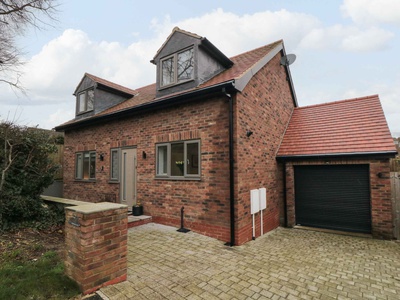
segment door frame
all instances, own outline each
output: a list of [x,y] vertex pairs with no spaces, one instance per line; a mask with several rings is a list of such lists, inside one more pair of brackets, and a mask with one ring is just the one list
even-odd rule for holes
[[[120,193],[119,202],[127,205],[131,209],[133,205],[135,205],[137,201],[137,147],[125,147],[120,149],[121,156],[120,163],[120,167],[121,165],[120,172]],[[127,181],[133,181],[132,191],[128,191],[129,193],[132,192],[132,198],[132,204],[129,199],[126,198],[130,196],[126,196],[127,191],[126,187],[127,187]],[[125,166],[126,159],[132,158],[133,168],[129,171]],[[127,157],[130,153],[131,157]],[[127,177],[131,175],[131,178]],[[128,174],[127,173],[128,170]]]

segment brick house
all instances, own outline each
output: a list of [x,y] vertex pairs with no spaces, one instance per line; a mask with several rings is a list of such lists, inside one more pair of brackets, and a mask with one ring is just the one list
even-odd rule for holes
[[[308,157],[298,156],[301,151],[292,155],[288,147],[292,142],[290,133],[298,111],[306,111],[311,108],[298,108],[296,97],[288,65],[281,62],[285,52],[283,40],[228,58],[204,37],[175,28],[151,61],[157,67],[156,83],[133,90],[86,73],[75,90],[76,102],[76,118],[55,128],[65,133],[64,180],[64,197],[93,202],[110,201],[125,203],[130,207],[139,201],[143,206],[145,214],[152,216],[154,222],[176,226],[180,225],[180,208],[185,208],[185,228],[237,245],[242,244],[281,225],[295,226],[294,200],[295,190],[293,184],[298,164],[310,164]],[[389,183],[385,178],[376,177],[377,173],[385,174],[389,158],[395,155],[394,145],[385,144],[386,148],[372,144],[373,151],[361,158],[339,153],[329,158],[341,165],[368,165],[371,176],[371,187],[365,188],[370,191],[372,210],[372,234],[389,238],[392,219],[386,212]],[[262,214],[258,211],[253,217],[250,212],[250,191],[264,187],[267,191],[267,207]],[[371,137],[386,142],[389,131],[379,101],[375,96],[375,113],[369,116],[384,122],[380,131]],[[318,153],[312,164],[320,164]]]

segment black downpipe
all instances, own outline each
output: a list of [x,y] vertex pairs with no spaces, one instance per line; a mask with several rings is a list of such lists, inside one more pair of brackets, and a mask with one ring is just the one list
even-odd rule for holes
[[286,163],[284,160],[283,165],[283,194],[284,216],[284,227],[288,227],[288,223],[287,208],[287,200],[286,183]]
[[225,95],[229,98],[229,160],[230,182],[230,237],[230,241],[225,244],[231,247],[235,245],[235,217],[234,196],[234,157],[233,153],[234,149],[233,144],[233,139],[234,135],[233,133],[234,129],[233,122],[233,101],[232,96],[224,91]]

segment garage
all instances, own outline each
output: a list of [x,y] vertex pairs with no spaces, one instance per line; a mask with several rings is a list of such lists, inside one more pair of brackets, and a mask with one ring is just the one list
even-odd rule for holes
[[295,221],[297,225],[345,231],[364,233],[371,233],[371,212],[370,195],[369,172],[369,165],[320,165],[294,166],[295,200]]

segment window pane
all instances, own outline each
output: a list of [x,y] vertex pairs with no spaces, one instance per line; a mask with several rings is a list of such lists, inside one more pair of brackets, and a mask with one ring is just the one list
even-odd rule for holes
[[157,149],[158,152],[157,157],[157,175],[167,175],[167,146],[165,145],[161,146],[158,146]]
[[83,174],[82,179],[89,179],[89,166],[90,154],[88,152],[84,152],[86,153],[83,153]]
[[178,143],[176,144],[171,144],[171,176],[183,176],[184,174],[184,144],[182,143]]
[[161,86],[163,86],[174,83],[175,80],[174,79],[175,74],[174,73],[174,61],[173,57],[167,59],[162,61],[162,71]]
[[79,93],[78,100],[78,112],[82,112],[86,110],[85,100],[86,96],[85,98],[85,93],[81,93],[80,95]]
[[95,178],[95,166],[96,158],[96,154],[95,152],[91,152],[90,155],[90,164],[89,168],[90,172],[90,178]]
[[76,157],[76,171],[75,175],[77,179],[82,179],[82,166],[83,168],[82,154],[77,154]]
[[119,178],[119,163],[118,150],[113,150],[111,153],[111,179],[118,180]]
[[198,175],[200,174],[199,169],[199,146],[198,142],[194,143],[187,143],[187,174],[194,175]]
[[177,76],[178,82],[188,80],[193,78],[193,49],[189,49],[189,50],[182,52],[178,54],[177,65]]
[[94,102],[94,90],[88,90],[87,93],[87,110],[90,111],[88,110],[93,110],[94,104],[93,106]]

